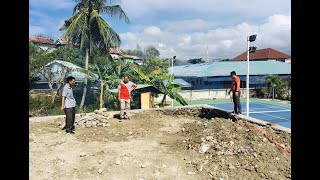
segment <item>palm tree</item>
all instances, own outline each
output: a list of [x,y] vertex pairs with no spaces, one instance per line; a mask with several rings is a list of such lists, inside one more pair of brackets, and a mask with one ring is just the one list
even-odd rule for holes
[[[119,19],[124,19],[126,23],[129,23],[129,19],[125,13],[119,5],[109,6],[104,5],[108,0],[75,0],[78,2],[74,8],[72,17],[66,20],[60,30],[65,31],[64,38],[72,45],[80,45],[80,49],[84,51],[86,56],[85,61],[85,70],[88,71],[89,58],[95,50],[106,53],[108,53],[110,47],[119,47],[121,42],[119,35],[115,32],[112,28],[100,15],[100,13],[104,13],[113,16],[115,15],[119,17]],[[80,105],[80,109],[82,109],[84,104],[87,90],[87,75],[84,81],[84,87],[82,99]]]

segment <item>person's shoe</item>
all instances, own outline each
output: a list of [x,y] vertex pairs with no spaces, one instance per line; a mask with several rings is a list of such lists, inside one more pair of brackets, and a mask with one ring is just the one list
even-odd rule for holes
[[66,126],[65,126],[60,130],[65,130],[66,128]]
[[75,132],[73,131],[68,131],[65,133],[70,134],[75,134]]
[[128,120],[126,119],[128,119],[130,118],[126,115],[125,114],[124,119]]

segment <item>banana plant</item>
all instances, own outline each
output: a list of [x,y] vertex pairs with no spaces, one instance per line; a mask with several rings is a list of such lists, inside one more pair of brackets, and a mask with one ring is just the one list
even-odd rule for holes
[[[134,67],[133,70],[139,75],[140,79],[145,81],[146,83],[151,84],[156,87],[160,89],[164,94],[163,101],[162,99],[162,104],[163,106],[167,95],[171,98],[174,99],[184,106],[188,105],[184,98],[177,92],[180,91],[182,86],[181,85],[173,82],[174,78],[174,74],[170,75],[171,76],[165,75],[161,75],[161,70],[158,69],[151,72],[149,76],[145,75],[141,70],[136,67]],[[167,83],[164,83],[164,79],[165,81],[167,78]]]

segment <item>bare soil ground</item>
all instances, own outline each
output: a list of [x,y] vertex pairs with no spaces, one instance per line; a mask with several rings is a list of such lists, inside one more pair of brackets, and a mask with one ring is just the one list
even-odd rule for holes
[[[209,121],[195,117],[175,116],[164,115],[157,112],[144,112],[132,116],[130,121],[119,122],[115,119],[109,119],[110,127],[83,128],[77,127],[75,135],[67,135],[60,127],[64,124],[63,120],[58,120],[42,122],[29,122],[29,176],[31,180],[58,179],[64,180],[87,179],[121,180],[158,179],[170,180],[175,179],[187,180],[196,179],[221,179],[225,180],[252,179],[291,179],[291,155],[282,149],[272,144],[262,135],[257,132],[250,131],[241,127],[230,120],[217,118]],[[291,144],[291,134],[283,132],[276,132],[269,128],[264,128],[274,139],[290,148]]]

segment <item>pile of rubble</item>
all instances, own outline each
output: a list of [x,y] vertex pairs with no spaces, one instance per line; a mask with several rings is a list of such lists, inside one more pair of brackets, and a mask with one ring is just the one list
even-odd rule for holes
[[80,119],[77,119],[76,117],[75,126],[80,127],[88,127],[86,128],[93,127],[107,127],[111,125],[108,122],[109,119],[113,117],[112,113],[108,113],[106,109],[107,108],[102,108],[102,109],[94,111],[94,114],[84,114],[86,113],[80,114]]
[[[240,177],[246,177],[249,175],[254,179],[282,179],[291,178],[291,157],[289,153],[276,146],[260,133],[244,128],[229,120],[224,120],[219,118],[215,118],[209,122],[204,120],[193,123],[185,124],[182,129],[181,133],[187,138],[182,141],[181,145],[188,149],[200,153],[192,161],[188,160],[187,164],[191,164],[193,166],[199,171],[206,171],[214,177],[221,177],[225,179]],[[272,138],[286,147],[291,148],[291,135],[285,132],[275,131],[269,127],[258,127],[273,137]],[[250,125],[256,127],[258,125]]]

